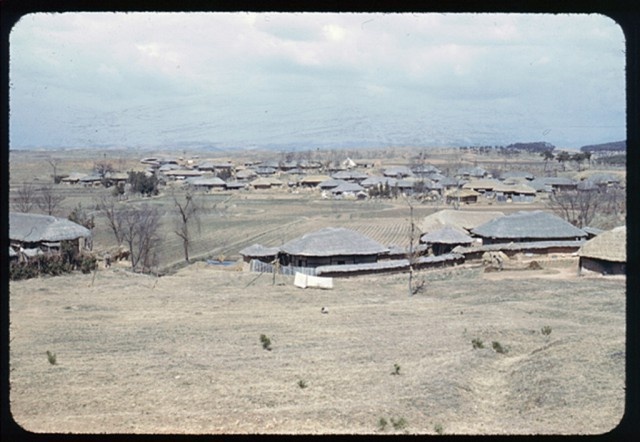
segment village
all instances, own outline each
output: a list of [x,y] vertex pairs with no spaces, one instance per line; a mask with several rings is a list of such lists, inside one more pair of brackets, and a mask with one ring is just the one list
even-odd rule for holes
[[[554,154],[532,142],[536,150],[525,162],[505,162],[514,152],[501,152],[485,167],[481,166],[482,154],[467,154],[467,167],[458,152],[457,162],[444,162],[435,154],[436,164],[429,163],[425,152],[388,163],[383,158],[361,159],[334,152],[330,156],[314,159],[310,153],[288,154],[277,160],[232,161],[183,156],[178,158],[145,156],[127,173],[106,160],[96,161],[92,171],[60,174],[54,169],[54,187],[44,187],[46,203],[38,205],[49,217],[59,210],[64,197],[51,194],[77,188],[85,195],[102,192],[102,207],[95,197],[85,204],[85,211],[94,205],[90,224],[82,226],[67,219],[47,218],[21,209],[37,210],[38,195],[31,183],[13,187],[10,258],[24,263],[30,258],[60,251],[61,241],[78,240],[77,249],[107,266],[115,259],[136,257],[135,249],[144,238],[131,239],[126,248],[117,233],[109,242],[96,219],[105,215],[105,192],[111,197],[110,208],[138,205],[146,199],[155,203],[172,195],[179,210],[183,208],[175,195],[181,193],[191,197],[193,219],[183,219],[181,238],[187,264],[193,248],[200,260],[214,261],[219,256],[243,261],[245,270],[275,271],[272,265],[277,262],[279,272],[295,273],[294,267],[309,275],[355,275],[374,272],[405,272],[411,269],[448,266],[481,259],[502,269],[504,260],[515,256],[522,257],[559,255],[580,256],[580,268],[604,274],[625,274],[624,260],[606,253],[583,255],[580,250],[585,243],[604,231],[624,230],[624,176],[614,167],[585,167],[582,163],[593,155],[574,154],[574,164],[566,152],[557,155],[557,164],[548,164]],[[394,224],[398,232],[368,236],[367,229],[350,229],[350,221],[340,220],[322,227],[333,229],[330,235],[321,229],[302,231],[298,238],[280,236],[278,244],[262,231],[242,231],[242,240],[228,244],[229,235],[205,251],[209,228],[201,223],[207,197],[217,209],[216,216],[229,217],[228,208],[254,199],[260,201],[276,198],[313,202],[324,201],[349,205],[352,210],[370,211],[372,201],[389,203],[406,212],[401,218],[384,221],[385,227]],[[170,247],[161,247],[168,234],[163,241],[156,241],[155,250],[138,251],[147,254],[159,250],[162,256]],[[368,224],[375,225],[386,216],[374,209]],[[159,260],[167,267],[169,259],[156,257],[154,271],[160,274]],[[188,230],[194,221],[199,222],[199,236]],[[266,243],[246,243],[246,238],[262,238]],[[625,250],[622,242],[610,249]],[[219,212],[220,200],[228,213]],[[148,268],[133,266],[135,270],[152,271]],[[162,207],[170,216],[172,207]],[[146,256],[141,256],[140,264],[144,266]],[[116,220],[107,218],[112,228]],[[68,169],[49,160],[50,164]]]
[[183,152],[180,156],[133,151],[11,151],[10,206],[11,411],[18,424],[30,431],[86,433],[253,434],[596,434],[614,429],[624,412],[626,228],[625,170],[606,152],[593,152],[589,159],[527,151],[506,154],[504,149],[388,149],[295,154]]

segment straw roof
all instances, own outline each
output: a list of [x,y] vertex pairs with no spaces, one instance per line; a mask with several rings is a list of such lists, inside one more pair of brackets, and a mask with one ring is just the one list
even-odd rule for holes
[[481,194],[475,190],[463,188],[464,189],[457,189],[452,191],[447,194],[448,197],[454,197],[452,198],[458,197],[462,198],[476,196],[480,196]]
[[331,192],[335,194],[349,192],[356,193],[364,190],[364,188],[356,183],[346,182],[340,184],[336,187],[332,189],[331,188]]
[[302,236],[286,243],[280,249],[287,254],[299,256],[327,256],[350,255],[370,255],[387,253],[390,250],[379,243],[364,235],[355,231],[349,229],[328,227]]
[[425,234],[420,238],[421,242],[428,244],[471,244],[474,240],[469,236],[463,233],[459,230],[449,226],[444,227],[444,228]]
[[300,180],[300,183],[305,184],[312,184],[316,185],[323,182],[331,179],[332,178],[326,175],[309,175]]
[[603,232],[585,243],[579,251],[579,256],[599,259],[608,261],[621,262],[626,262],[626,226],[620,226],[608,231]]
[[532,195],[536,194],[536,190],[532,187],[526,184],[522,183],[512,184],[500,183],[492,189],[496,192],[526,194]]
[[521,211],[513,214],[495,219],[472,229],[472,233],[480,237],[509,239],[530,238],[543,240],[573,238],[579,238],[587,236],[585,232],[559,217],[544,211]]
[[13,212],[9,214],[9,236],[11,240],[23,242],[37,242],[46,241],[55,242],[65,240],[74,240],[82,237],[86,238],[92,235],[90,230],[69,220],[45,215]]
[[470,181],[462,186],[464,190],[465,189],[493,189],[501,184],[498,180],[488,178],[486,179],[477,179]]
[[196,178],[189,180],[189,184],[196,186],[216,187],[223,187],[227,184],[220,178],[218,177],[213,177],[209,178]]
[[279,252],[279,248],[275,247],[266,247],[262,245],[258,244],[253,244],[253,245],[246,247],[238,252],[243,256],[256,257],[268,257],[277,255]]
[[496,211],[483,211],[455,210],[445,209],[430,215],[424,218],[421,224],[421,231],[426,233],[435,231],[447,226],[456,228],[464,233],[473,228],[498,217],[503,217],[504,213]]

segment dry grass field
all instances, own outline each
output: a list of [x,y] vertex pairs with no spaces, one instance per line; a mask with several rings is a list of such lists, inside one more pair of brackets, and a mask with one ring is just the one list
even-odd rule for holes
[[[132,273],[116,267],[88,275],[74,275],[14,282],[10,286],[10,399],[13,418],[28,431],[87,433],[226,433],[489,434],[590,434],[606,432],[616,426],[624,413],[625,363],[625,279],[576,277],[575,262],[542,262],[542,270],[483,273],[481,268],[462,267],[424,272],[428,282],[426,293],[407,297],[406,274],[338,279],[333,290],[298,289],[288,277],[245,273],[197,263],[161,278]],[[270,338],[272,351],[261,348],[260,334]],[[482,340],[484,348],[473,349],[472,340]],[[501,353],[491,347],[495,340],[507,352]],[[56,356],[55,366],[48,361],[47,350]],[[552,332],[545,336],[540,330],[547,325]],[[324,305],[330,313],[319,312]]]

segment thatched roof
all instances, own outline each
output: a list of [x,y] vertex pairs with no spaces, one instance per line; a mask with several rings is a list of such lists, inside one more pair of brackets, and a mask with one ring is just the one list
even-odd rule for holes
[[388,177],[407,176],[413,176],[413,173],[408,167],[404,166],[393,166],[384,169],[383,174]]
[[318,187],[322,189],[328,189],[335,188],[343,184],[347,184],[348,182],[343,180],[335,179],[329,179],[318,184]]
[[223,187],[227,184],[220,178],[218,177],[213,177],[209,178],[196,178],[189,180],[189,184],[194,186],[215,187]]
[[528,238],[544,240],[576,238],[580,238],[588,236],[585,232],[559,217],[544,211],[521,211],[513,214],[495,219],[472,229],[473,234],[481,237],[492,238],[513,239]]
[[279,248],[275,247],[266,247],[259,244],[253,244],[253,245],[246,247],[238,252],[242,255],[250,257],[265,257],[276,256],[279,252]]
[[473,228],[498,217],[503,217],[504,213],[496,211],[483,211],[455,210],[445,209],[425,217],[422,221],[420,228],[423,233],[429,233],[447,226],[453,227],[458,229],[465,233]]
[[608,261],[621,262],[626,262],[626,226],[621,226],[600,234],[586,242],[579,251],[579,256],[599,259]]
[[469,236],[463,233],[459,229],[448,226],[443,228],[423,235],[420,239],[421,242],[428,244],[471,244],[474,240]]
[[465,189],[492,189],[497,186],[501,184],[498,180],[492,179],[486,178],[488,179],[478,179],[472,180],[462,186],[464,190]]
[[13,212],[9,214],[9,236],[11,240],[23,242],[37,242],[46,241],[53,242],[65,240],[74,240],[82,237],[86,238],[92,235],[90,230],[69,220],[45,215]]
[[536,190],[532,187],[528,185],[523,183],[514,184],[498,183],[493,189],[494,192],[512,193],[533,195],[536,194]]
[[349,182],[345,182],[330,190],[332,191],[331,192],[335,194],[353,192],[351,193],[356,193],[364,190],[364,188],[358,184]]
[[281,250],[287,254],[299,256],[331,256],[354,255],[371,255],[387,253],[390,250],[379,243],[364,235],[350,229],[329,227],[305,235],[301,237],[288,242],[281,247]]
[[331,179],[332,178],[326,175],[309,175],[300,180],[300,183],[305,184],[312,184],[316,185],[320,183]]
[[463,188],[464,189],[456,189],[448,193],[447,192],[447,197],[456,198],[458,197],[463,198],[476,196],[480,196],[481,194],[475,190]]

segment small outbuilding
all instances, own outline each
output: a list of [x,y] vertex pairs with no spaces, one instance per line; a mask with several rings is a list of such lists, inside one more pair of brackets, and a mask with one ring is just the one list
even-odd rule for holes
[[579,258],[579,267],[581,274],[583,271],[596,272],[605,275],[622,275],[626,274],[626,226],[621,226],[608,231],[603,232],[588,241],[582,246],[578,252]]

